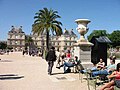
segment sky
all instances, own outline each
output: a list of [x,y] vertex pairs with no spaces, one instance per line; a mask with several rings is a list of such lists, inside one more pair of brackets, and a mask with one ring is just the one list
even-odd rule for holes
[[109,33],[111,33],[115,30],[120,30],[120,0],[0,0],[0,40],[7,40],[7,35],[9,30],[10,31],[12,25],[16,27],[18,27],[22,26],[25,33],[25,34],[29,35],[31,33],[32,27],[33,22],[34,24],[34,19],[35,13],[44,8],[45,7],[49,9],[51,8],[56,11],[58,11],[58,15],[62,16],[61,17],[58,21],[62,22],[63,25],[62,26],[63,32],[65,28],[68,30],[69,30],[73,29],[75,33],[76,33],[78,37],[80,36],[77,31],[76,28],[77,28],[77,24],[75,22],[76,19],[88,19],[91,21],[88,25],[89,30],[87,34],[84,36],[88,36],[94,30],[105,30]]

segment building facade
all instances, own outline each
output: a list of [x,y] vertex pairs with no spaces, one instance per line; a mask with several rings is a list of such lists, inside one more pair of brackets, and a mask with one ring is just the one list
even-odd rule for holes
[[[77,37],[75,33],[74,34],[73,30],[66,30],[66,28],[61,36],[52,35],[48,36],[50,37],[49,40],[49,45],[51,46],[55,46],[56,51],[58,48],[60,51],[63,50],[70,49],[68,50],[73,50],[73,44],[77,41]],[[13,26],[12,26],[10,31],[8,33],[7,45],[8,47],[12,47],[13,49],[13,50],[17,51],[21,51],[25,49],[25,38],[27,35],[24,35],[26,34],[22,31],[22,27],[21,26],[18,28],[17,28]],[[46,49],[46,34],[39,35],[39,36],[36,34],[32,34],[30,35],[29,35],[32,39],[33,41],[28,48],[28,50],[37,48],[42,50]]]
[[25,34],[22,30],[22,26],[21,26],[18,28],[17,28],[13,26],[12,26],[10,31],[8,32],[7,45],[9,48],[14,48],[12,49],[16,51],[20,51],[24,49],[25,49]]
[[[73,50],[73,45],[77,40],[77,35],[72,31],[74,30],[67,30],[65,29],[63,34],[60,36],[52,35],[54,36],[50,35],[49,38],[49,44],[50,46],[54,46],[56,50],[59,49],[60,51],[63,50],[70,49],[68,50]],[[39,48],[44,50],[46,47],[46,35],[44,34],[39,36],[37,35],[32,35],[32,38],[34,42],[34,46],[35,45]]]

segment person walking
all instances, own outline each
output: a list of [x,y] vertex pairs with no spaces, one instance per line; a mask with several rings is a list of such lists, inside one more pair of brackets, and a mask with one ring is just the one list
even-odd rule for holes
[[[56,67],[56,68],[59,67],[60,66],[60,61],[61,63],[60,56],[61,56],[58,48],[56,51],[57,60]],[[58,65],[59,65],[59,66],[58,66]]]
[[51,75],[52,75],[52,69],[54,65],[54,63],[56,60],[55,47],[52,46],[48,52],[46,56],[46,60],[48,63],[48,74]]
[[22,54],[24,57],[25,51],[25,50],[23,50]]

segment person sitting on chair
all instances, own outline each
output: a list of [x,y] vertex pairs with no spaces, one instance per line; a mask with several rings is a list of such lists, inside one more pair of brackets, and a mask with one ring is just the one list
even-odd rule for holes
[[[111,78],[115,78],[115,80],[112,80],[101,87],[100,90],[107,90],[105,89],[110,90],[114,90],[114,85],[116,84],[117,87],[120,88],[120,63],[118,63],[117,66],[117,70],[115,71],[109,76],[107,77],[111,79]],[[117,84],[117,83],[119,83],[118,87]]]
[[[60,69],[60,67],[64,67],[64,73],[67,73],[67,70],[69,70],[70,67],[74,67],[77,63],[79,61],[77,56],[73,57],[76,58],[72,61],[70,61],[66,62],[65,60],[64,64],[59,67],[56,68]],[[68,69],[66,69],[67,67]]]
[[116,69],[115,60],[113,59],[114,60],[110,60],[110,64],[102,69],[103,70],[96,71],[92,73],[93,78],[94,76],[103,75],[108,75],[109,74]]
[[66,57],[68,60],[71,59],[71,54],[69,49],[67,53],[66,52]]
[[[88,69],[91,70],[93,73],[93,71],[97,71],[98,69],[97,70],[97,65],[93,63],[93,66],[90,68]],[[85,68],[84,70],[80,70],[80,71],[82,74],[87,72],[87,70]]]
[[97,63],[97,68],[101,69],[105,67],[105,61],[104,63],[102,58],[100,58],[100,62]]

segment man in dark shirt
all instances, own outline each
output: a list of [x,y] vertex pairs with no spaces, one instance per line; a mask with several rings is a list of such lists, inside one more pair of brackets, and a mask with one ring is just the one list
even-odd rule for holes
[[56,60],[55,48],[53,47],[51,47],[51,48],[48,52],[46,56],[46,60],[48,63],[48,74],[51,75],[52,74],[52,70],[54,63]]

